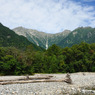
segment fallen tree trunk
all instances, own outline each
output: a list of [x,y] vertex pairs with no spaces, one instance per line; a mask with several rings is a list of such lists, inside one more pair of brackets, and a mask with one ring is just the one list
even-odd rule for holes
[[54,76],[43,76],[31,77],[27,76],[23,78],[16,79],[12,80],[3,80],[1,81],[0,79],[0,85],[13,84],[17,84],[30,83],[44,82],[65,82],[71,84],[72,84],[72,79],[71,81],[70,74],[68,78],[66,75],[66,78],[57,80],[55,79],[56,80],[52,79],[49,79]]
[[0,86],[1,85],[14,84],[18,84],[31,83],[44,82],[64,82],[64,80],[27,80],[25,81],[10,81],[4,82],[0,82]]
[[45,79],[49,79],[54,76],[40,76],[38,77],[30,77],[28,78],[26,77],[14,79],[6,80],[0,80],[0,82],[12,81],[16,81],[29,80],[38,80]]

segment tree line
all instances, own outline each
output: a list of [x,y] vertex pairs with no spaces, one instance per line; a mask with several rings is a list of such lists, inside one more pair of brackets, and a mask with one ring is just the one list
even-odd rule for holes
[[26,74],[43,73],[64,73],[71,72],[69,73],[80,72],[94,72],[95,70],[95,43],[91,44],[88,44],[84,42],[79,43],[81,44],[72,45],[74,46],[70,47],[61,48],[56,45],[55,44],[50,47],[46,50],[42,51],[38,51],[34,50],[32,45],[26,46],[28,47],[24,50],[21,50],[14,47],[0,47],[0,75],[22,75]]

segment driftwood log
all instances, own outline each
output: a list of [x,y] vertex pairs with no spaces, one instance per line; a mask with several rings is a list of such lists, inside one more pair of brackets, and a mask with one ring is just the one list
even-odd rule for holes
[[44,82],[65,82],[71,84],[72,80],[71,82],[70,75],[68,78],[68,73],[66,77],[67,78],[56,80],[57,79],[52,79],[50,78],[54,76],[45,76],[31,77],[27,76],[23,78],[16,79],[12,80],[0,80],[0,85],[14,84],[18,84],[31,83]]
[[27,80],[25,81],[10,81],[4,82],[0,82],[0,86],[1,85],[14,84],[20,84],[27,83],[31,83],[44,82],[64,82],[64,80]]
[[54,76],[42,76],[34,77],[30,77],[26,76],[26,77],[16,79],[8,80],[0,80],[0,82],[11,81],[15,81],[28,80],[38,80],[45,79],[49,79]]

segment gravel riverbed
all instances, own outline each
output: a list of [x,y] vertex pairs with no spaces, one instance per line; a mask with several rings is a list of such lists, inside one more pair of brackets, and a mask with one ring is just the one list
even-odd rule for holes
[[[18,84],[14,84],[0,85],[0,95],[72,95],[78,93],[80,93],[80,95],[95,95],[95,91],[94,90],[90,90],[90,89],[95,88],[95,73],[83,73],[79,72],[81,73],[74,73],[70,74],[72,80],[72,84],[70,84],[63,82],[46,82],[32,83]],[[67,74],[36,74],[33,76],[47,76],[45,75],[54,76],[50,79],[56,79],[56,80],[60,79],[64,79],[66,75]],[[16,79],[26,77],[24,76],[0,76],[0,80],[10,80],[8,79],[14,80]]]

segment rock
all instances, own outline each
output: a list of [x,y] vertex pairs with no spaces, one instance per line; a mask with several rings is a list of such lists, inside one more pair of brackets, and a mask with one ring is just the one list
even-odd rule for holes
[[68,72],[64,81],[67,83],[72,84],[72,81],[69,73]]
[[15,92],[12,92],[12,94],[15,94]]
[[85,75],[85,73],[83,72],[84,77]]
[[29,80],[29,75],[26,75],[26,79]]

